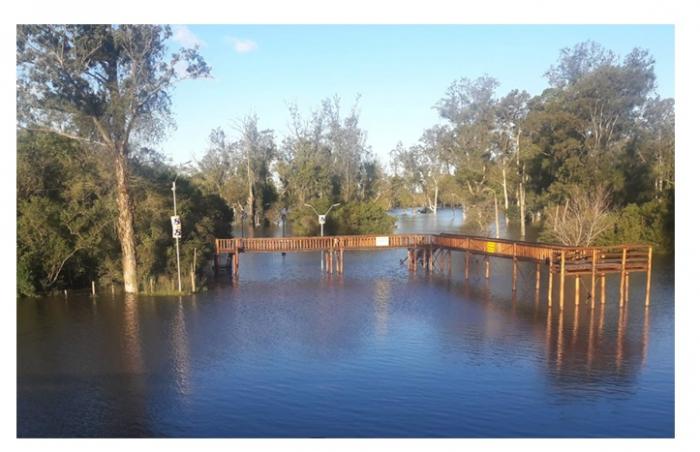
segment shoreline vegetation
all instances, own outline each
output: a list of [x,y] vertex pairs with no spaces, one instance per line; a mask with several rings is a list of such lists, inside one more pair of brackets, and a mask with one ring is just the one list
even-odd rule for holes
[[338,96],[322,100],[318,108],[305,117],[294,104],[289,108],[291,131],[279,138],[254,115],[240,119],[231,130],[216,126],[225,119],[212,117],[212,133],[200,160],[177,166],[152,149],[171,126],[170,96],[179,79],[207,77],[210,69],[195,49],[182,49],[171,59],[164,46],[172,31],[167,26],[30,26],[18,26],[17,233],[17,296],[35,296],[97,285],[103,289],[115,285],[147,295],[151,284],[166,291],[177,268],[170,221],[173,210],[173,181],[177,181],[177,211],[183,225],[179,252],[185,290],[193,273],[198,290],[206,288],[215,237],[251,235],[259,228],[283,222],[287,235],[318,235],[318,219],[310,206],[323,213],[336,203],[325,225],[325,234],[389,234],[395,226],[388,209],[421,206],[431,215],[442,205],[461,206],[468,233],[484,234],[498,217],[518,225],[522,238],[527,224],[536,224],[542,231],[537,239],[576,246],[627,242],[653,243],[659,251],[673,251],[675,115],[673,99],[661,99],[655,92],[654,57],[638,48],[621,57],[590,41],[564,49],[545,75],[550,85],[539,95],[515,89],[500,98],[496,93],[500,82],[489,76],[457,79],[435,103],[436,125],[423,131],[416,145],[397,144],[391,151],[388,167],[382,167],[360,124],[359,96],[346,113]]

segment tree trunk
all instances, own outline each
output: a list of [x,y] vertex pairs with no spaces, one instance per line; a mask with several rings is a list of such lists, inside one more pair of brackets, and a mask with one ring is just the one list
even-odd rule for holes
[[255,205],[254,186],[254,182],[251,173],[250,161],[250,157],[248,155],[247,162],[247,173],[248,187],[247,212],[249,224],[255,226]]
[[500,238],[500,224],[498,206],[498,201],[496,193],[494,191],[494,201],[495,217],[496,237],[496,238]]
[[507,189],[506,170],[505,165],[502,169],[502,180],[504,200],[505,219],[506,227],[509,223],[508,213],[509,205],[508,193]]
[[436,181],[434,193],[433,212],[435,215],[437,212],[437,208],[438,196],[439,188],[437,183]]
[[523,238],[525,237],[525,197],[524,188],[522,180],[519,185],[520,215],[520,237]]
[[129,193],[127,159],[125,153],[116,149],[114,158],[116,179],[118,216],[117,223],[118,237],[120,242],[122,254],[122,261],[124,284],[124,289],[126,293],[138,293],[136,257],[136,249],[135,236],[133,222],[133,212]]

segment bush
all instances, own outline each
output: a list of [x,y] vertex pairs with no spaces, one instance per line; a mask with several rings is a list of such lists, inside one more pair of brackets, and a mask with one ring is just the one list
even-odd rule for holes
[[663,200],[655,200],[639,205],[633,203],[626,206],[615,214],[613,227],[601,237],[600,244],[629,243],[652,243],[664,251],[671,251],[673,247],[673,205],[671,199]]
[[347,204],[341,207],[336,218],[338,222],[337,234],[341,235],[362,234],[387,234],[392,232],[394,227],[394,218],[387,213],[381,206],[373,202],[357,202]]
[[[394,229],[394,218],[385,211],[380,204],[373,202],[352,202],[333,209],[327,218],[324,228],[325,235],[389,234]],[[301,207],[290,211],[288,218],[293,227],[294,234],[304,236],[315,236],[320,234],[318,218],[309,207]],[[315,204],[316,211],[325,212],[328,208],[330,202]]]

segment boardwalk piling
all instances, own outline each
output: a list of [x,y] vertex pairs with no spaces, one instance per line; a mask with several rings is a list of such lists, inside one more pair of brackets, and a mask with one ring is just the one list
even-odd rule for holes
[[552,265],[551,260],[549,266],[548,287],[548,307],[550,307],[551,309],[553,297],[553,286],[554,274]]
[[600,284],[601,282],[600,289],[600,299],[601,305],[604,305],[606,301],[606,275],[607,274],[603,273],[601,275],[601,279]]
[[624,305],[625,301],[625,270],[626,264],[627,248],[623,248],[621,265],[620,270],[620,278],[619,295],[620,305]]
[[575,305],[577,306],[579,305],[580,291],[580,276],[576,274],[575,281]]
[[559,298],[559,305],[562,310],[564,306],[565,282],[565,264],[566,258],[565,253],[562,249],[560,252],[560,275]]
[[592,261],[591,284],[591,290],[590,294],[591,298],[591,308],[595,308],[596,294],[596,277],[597,255],[597,250],[595,248],[592,255]]
[[650,288],[651,282],[652,260],[652,248],[650,245],[648,251],[648,256],[646,276],[646,283],[645,302],[645,306],[649,306],[650,302]]

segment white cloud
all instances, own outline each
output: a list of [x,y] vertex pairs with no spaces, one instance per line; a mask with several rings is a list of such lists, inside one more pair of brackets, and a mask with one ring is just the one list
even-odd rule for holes
[[233,37],[229,39],[232,44],[234,49],[237,53],[249,53],[257,49],[257,43],[254,41],[249,39],[245,39]]
[[187,48],[202,47],[206,44],[196,36],[187,26],[181,25],[176,25],[172,27],[173,33],[172,39]]

